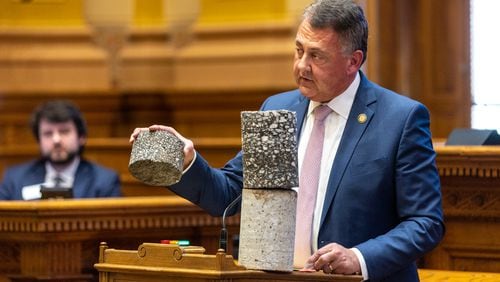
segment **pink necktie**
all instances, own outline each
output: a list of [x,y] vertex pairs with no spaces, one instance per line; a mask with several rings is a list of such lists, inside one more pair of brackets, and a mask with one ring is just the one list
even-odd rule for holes
[[303,267],[308,258],[312,255],[311,241],[312,233],[312,224],[320,173],[323,145],[325,130],[325,119],[333,110],[325,105],[320,105],[314,109],[314,125],[307,145],[301,169],[299,181],[299,187],[297,203],[296,226],[294,256],[294,266],[299,268]]

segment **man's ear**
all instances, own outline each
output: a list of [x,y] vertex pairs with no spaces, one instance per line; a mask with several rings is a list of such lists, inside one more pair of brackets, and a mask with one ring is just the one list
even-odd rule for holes
[[86,136],[80,136],[79,138],[79,142],[80,146],[84,146],[85,145],[87,140]]
[[349,60],[348,61],[348,67],[347,69],[349,74],[356,73],[361,67],[363,60],[364,55],[362,51],[360,50],[355,50],[351,55]]

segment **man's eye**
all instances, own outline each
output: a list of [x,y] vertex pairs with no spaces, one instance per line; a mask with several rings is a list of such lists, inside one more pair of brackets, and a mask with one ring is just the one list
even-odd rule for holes
[[322,64],[326,62],[326,57],[322,55],[318,54],[312,54],[311,56],[314,62],[318,64]]
[[322,58],[322,56],[318,54],[314,53],[310,56],[314,59],[317,60],[318,60]]
[[304,51],[302,49],[298,48],[296,48],[296,52],[299,57],[301,57],[303,55]]

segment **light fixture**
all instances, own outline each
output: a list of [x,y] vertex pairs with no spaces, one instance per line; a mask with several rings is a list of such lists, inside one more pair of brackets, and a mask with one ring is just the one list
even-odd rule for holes
[[106,51],[107,55],[110,79],[111,86],[113,90],[117,90],[119,82],[120,56],[121,49],[125,46],[129,33],[133,12],[133,0],[84,0],[84,8],[85,18],[92,31],[95,42]]

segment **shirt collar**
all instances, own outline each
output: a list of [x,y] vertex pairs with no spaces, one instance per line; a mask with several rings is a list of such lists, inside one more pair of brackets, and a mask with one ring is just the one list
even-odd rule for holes
[[57,175],[61,177],[66,181],[70,180],[72,182],[75,176],[76,172],[76,171],[80,162],[80,158],[78,156],[74,158],[74,159],[66,168],[59,172],[55,170],[55,168],[47,161],[45,164],[46,172],[49,177],[49,179],[51,179]]
[[[360,76],[358,71],[354,80],[344,92],[327,103],[328,106],[340,116],[347,120],[350,111],[358,88],[360,84]],[[320,102],[310,101],[307,116],[311,115],[314,109],[321,104]]]

